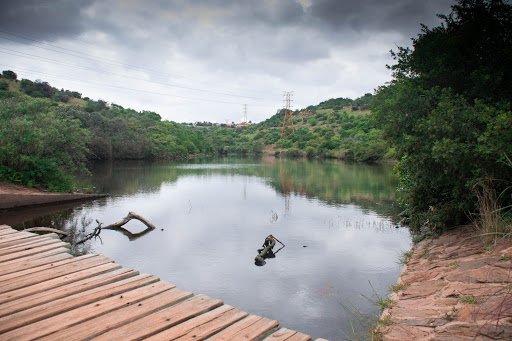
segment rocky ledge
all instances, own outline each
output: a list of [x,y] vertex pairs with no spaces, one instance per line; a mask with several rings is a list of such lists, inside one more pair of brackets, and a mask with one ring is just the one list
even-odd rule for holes
[[390,297],[393,302],[390,307],[383,312],[381,319],[386,326],[382,328],[383,340],[512,340],[512,241],[505,241],[491,247],[485,247],[480,237],[476,237],[471,226],[450,231],[437,238],[425,240],[415,245],[408,255],[403,256],[408,260],[402,271],[393,293]]

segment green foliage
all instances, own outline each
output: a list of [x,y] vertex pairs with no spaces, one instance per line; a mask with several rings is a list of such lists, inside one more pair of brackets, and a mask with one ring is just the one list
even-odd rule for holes
[[[512,169],[503,163],[507,156],[512,154],[512,124],[510,106],[512,86],[510,74],[512,39],[512,7],[502,1],[460,0],[449,16],[439,16],[446,21],[444,25],[431,29],[424,26],[420,35],[413,42],[413,49],[399,48],[398,53],[392,53],[398,63],[390,68],[394,71],[394,80],[390,85],[381,87],[373,100],[374,121],[394,147],[397,157],[401,160],[397,168],[400,179],[400,190],[408,194],[406,202],[413,227],[427,226],[431,231],[465,223],[468,219],[468,212],[474,212],[478,206],[471,189],[478,180],[483,178],[500,179],[512,179]],[[504,183],[496,183],[498,193],[505,189]]]
[[335,111],[327,106],[332,105],[337,108],[341,108],[352,103],[361,103],[360,106],[366,105],[372,101],[372,94],[368,94],[355,100],[342,98],[329,100],[316,106],[309,106],[304,110],[295,112],[294,124],[295,132],[292,132],[291,123],[287,126],[282,138],[281,137],[284,115],[284,110],[278,111],[275,115],[263,122],[240,129],[232,129],[223,125],[216,127],[206,122],[197,125],[201,127],[200,131],[215,149],[219,155],[234,154],[256,154],[262,152],[265,145],[271,145],[275,148],[284,149],[283,155],[295,157],[304,156],[308,157],[333,158],[372,162],[394,157],[394,153],[385,142],[382,131],[375,128],[375,123],[370,118],[359,111],[349,114],[344,110]]
[[462,296],[458,298],[459,301],[466,304],[476,304],[477,302],[476,298],[472,296]]
[[[163,121],[157,113],[149,111],[139,112],[116,105],[108,107],[106,102],[101,100],[95,101],[87,100],[85,108],[77,105],[64,105],[72,98],[81,98],[81,93],[72,91],[55,89],[46,82],[23,79],[20,83],[20,90],[24,93],[37,98],[31,98],[20,93],[0,90],[0,120],[2,124],[0,128],[0,178],[13,182],[17,182],[32,186],[38,185],[52,190],[67,191],[72,189],[74,184],[74,175],[87,173],[85,166],[85,160],[106,159],[179,158],[200,154],[209,154],[213,152],[211,145],[193,128],[182,126],[173,122]],[[254,148],[259,151],[263,148],[261,143]],[[39,99],[45,96],[49,99]]]
[[22,79],[20,83],[20,87],[22,92],[32,97],[41,98],[41,97],[48,98],[53,98],[56,94],[58,90],[49,85],[49,83],[37,80],[34,82],[26,79]]
[[287,157],[302,157],[302,151],[297,148],[289,148],[291,149],[287,149],[285,153]]
[[12,182],[16,182],[31,186],[39,185],[54,191],[68,191],[73,189],[73,175],[78,172],[87,173],[85,166],[86,144],[88,137],[87,131],[80,127],[79,122],[55,111],[50,100],[22,98],[13,98],[0,100],[0,119],[2,123],[0,129],[0,178]]
[[387,297],[380,297],[375,301],[375,305],[379,307],[379,310],[382,311],[386,309],[392,308],[394,302],[390,297],[386,296]]
[[17,74],[14,72],[10,70],[6,70],[2,71],[2,77],[6,79],[12,80],[16,80],[17,78]]
[[407,252],[403,252],[401,256],[400,254],[399,260],[399,264],[404,265],[406,265],[410,260],[412,256],[412,252],[410,251],[405,251]]
[[9,84],[8,82],[4,80],[0,80],[0,90],[5,91],[5,90],[9,90]]

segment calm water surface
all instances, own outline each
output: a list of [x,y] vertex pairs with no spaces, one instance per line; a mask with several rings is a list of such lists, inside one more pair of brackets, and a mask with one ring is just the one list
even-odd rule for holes
[[[155,275],[185,290],[208,295],[247,312],[279,320],[281,325],[313,336],[336,340],[344,339],[343,332],[348,332],[350,318],[341,305],[354,306],[364,314],[376,314],[376,309],[364,296],[371,297],[374,293],[370,283],[379,295],[385,295],[388,288],[396,282],[400,269],[397,261],[399,253],[410,248],[410,235],[406,228],[396,228],[396,180],[389,165],[352,164],[332,161],[264,159],[236,159],[195,160],[175,162],[120,162],[97,164],[92,171],[97,192],[109,193],[113,196],[28,222],[22,226],[48,225],[70,231],[75,242],[94,230],[96,219],[104,224],[114,223],[132,211],[148,218],[158,229],[144,234],[145,226],[136,220],[124,225],[132,234],[109,230],[102,230],[101,238],[74,247],[74,253],[98,253],[108,256],[124,266]],[[265,266],[255,266],[254,259],[265,238],[270,233],[286,245],[273,259],[267,259]]]

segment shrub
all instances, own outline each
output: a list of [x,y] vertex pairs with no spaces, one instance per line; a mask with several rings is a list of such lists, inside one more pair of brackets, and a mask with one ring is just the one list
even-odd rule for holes
[[2,123],[0,127],[0,178],[13,182],[18,182],[30,186],[40,185],[54,191],[68,191],[73,189],[73,177],[77,172],[86,173],[85,163],[88,135],[86,131],[80,127],[79,122],[73,119],[54,112],[51,101],[42,99],[16,98],[0,100],[0,119]]

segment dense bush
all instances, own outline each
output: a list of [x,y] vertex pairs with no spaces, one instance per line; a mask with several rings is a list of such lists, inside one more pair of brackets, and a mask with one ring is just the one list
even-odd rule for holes
[[55,111],[51,101],[42,99],[18,98],[0,99],[0,146],[0,178],[12,182],[16,182],[31,186],[39,185],[55,191],[68,191],[73,189],[73,175],[82,172],[87,172],[85,166],[88,136],[87,131],[81,127],[78,121]]
[[[412,223],[415,228],[424,225],[437,229],[464,223],[468,220],[468,212],[474,212],[477,204],[473,191],[474,185],[484,178],[503,180],[494,182],[496,193],[504,193],[512,176],[512,168],[505,163],[512,154],[512,118],[510,102],[512,95],[512,74],[510,68],[512,64],[512,6],[502,1],[480,0],[460,0],[449,16],[441,16],[445,21],[444,25],[430,29],[424,26],[422,32],[413,42],[413,49],[401,48],[394,56],[399,63],[391,67],[394,72],[394,81],[389,85],[380,88],[373,101],[376,125],[383,129],[387,139],[393,143],[400,163],[397,167],[401,182],[401,189],[408,194],[406,202],[412,217]],[[503,195],[504,205],[512,204],[510,195]]]

